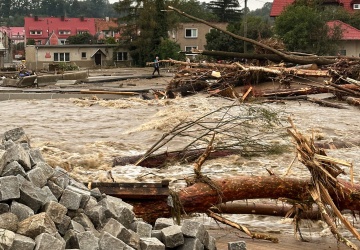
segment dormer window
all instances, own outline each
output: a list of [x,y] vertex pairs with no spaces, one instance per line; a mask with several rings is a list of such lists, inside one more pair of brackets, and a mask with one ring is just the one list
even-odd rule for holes
[[70,35],[71,33],[71,31],[69,30],[59,30],[59,35]]
[[40,30],[30,30],[30,35],[42,35],[42,31]]
[[360,9],[360,4],[353,4],[353,9]]

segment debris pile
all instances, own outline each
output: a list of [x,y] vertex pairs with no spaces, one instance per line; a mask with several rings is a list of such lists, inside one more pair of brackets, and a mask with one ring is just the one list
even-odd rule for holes
[[25,250],[29,249],[84,249],[88,250],[95,249],[106,250],[117,249],[150,249],[159,250],[167,248],[186,249],[216,249],[214,238],[208,234],[203,224],[189,219],[183,221],[181,226],[175,224],[172,218],[158,218],[153,226],[136,217],[131,206],[118,198],[102,194],[97,188],[89,190],[84,184],[71,178],[66,171],[59,167],[53,168],[44,161],[39,150],[31,148],[29,139],[22,128],[17,128],[6,132],[1,136],[0,153],[0,231],[1,235],[0,242],[1,249]]

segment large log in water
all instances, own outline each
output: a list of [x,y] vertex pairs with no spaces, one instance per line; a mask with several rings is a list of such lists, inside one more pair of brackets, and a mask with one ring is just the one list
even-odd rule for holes
[[[199,182],[181,190],[176,194],[182,207],[182,211],[188,213],[205,213],[214,205],[230,201],[249,199],[275,199],[282,198],[301,201],[307,201],[312,200],[307,190],[311,180],[305,180],[290,178],[282,178],[273,175],[271,176],[243,176],[228,178],[212,179],[216,189],[205,183]],[[165,199],[146,202],[125,200],[134,206],[134,211],[136,215],[151,223],[155,221],[158,217],[171,217],[171,209],[168,205]],[[357,194],[360,190],[360,186],[356,185],[352,186],[349,182],[341,181],[345,188],[341,189],[344,195],[341,196],[333,191],[329,190],[334,202],[338,207],[340,211],[347,209],[356,211],[360,209],[360,198]]]

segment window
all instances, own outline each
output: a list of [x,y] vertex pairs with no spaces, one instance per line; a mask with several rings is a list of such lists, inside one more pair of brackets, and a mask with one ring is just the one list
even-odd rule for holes
[[196,46],[185,46],[185,52],[192,52],[193,49],[196,50],[199,48]]
[[70,53],[66,53],[68,52],[64,53],[54,53],[54,61],[57,62],[69,62],[70,60]]
[[353,9],[360,9],[360,4],[353,4]]
[[195,29],[191,28],[193,29],[188,28],[190,29],[185,29],[185,38],[197,38],[198,34],[197,35],[198,31],[199,30]]
[[81,58],[86,58],[87,56],[86,57],[86,52],[82,52],[81,54]]
[[76,34],[84,34],[89,32],[85,30],[80,30],[76,32],[78,33]]
[[42,35],[42,31],[40,30],[31,30],[30,33],[30,35]]
[[128,60],[128,53],[126,52],[117,52],[116,55],[116,61],[124,61]]
[[69,30],[59,30],[59,35],[70,35],[71,33],[71,31]]

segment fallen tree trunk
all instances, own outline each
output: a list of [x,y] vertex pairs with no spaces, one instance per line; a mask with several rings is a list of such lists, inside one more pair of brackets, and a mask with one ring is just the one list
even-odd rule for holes
[[[311,197],[307,190],[312,181],[290,178],[283,178],[274,175],[270,176],[241,176],[229,178],[212,179],[218,191],[209,185],[201,182],[196,183],[179,191],[178,193],[172,195],[174,207],[180,206],[180,211],[188,213],[206,213],[209,209],[215,205],[230,201],[250,199],[274,199],[285,198],[301,202],[312,203]],[[170,217],[172,213],[167,200],[156,200],[145,203],[143,201],[125,200],[134,206],[134,211],[136,215],[151,223],[160,217]],[[360,185],[354,184],[354,187],[350,182],[341,181],[344,187],[343,190],[344,196],[340,196],[334,192],[330,192],[331,197],[338,206],[339,210],[345,210],[360,211]]]

